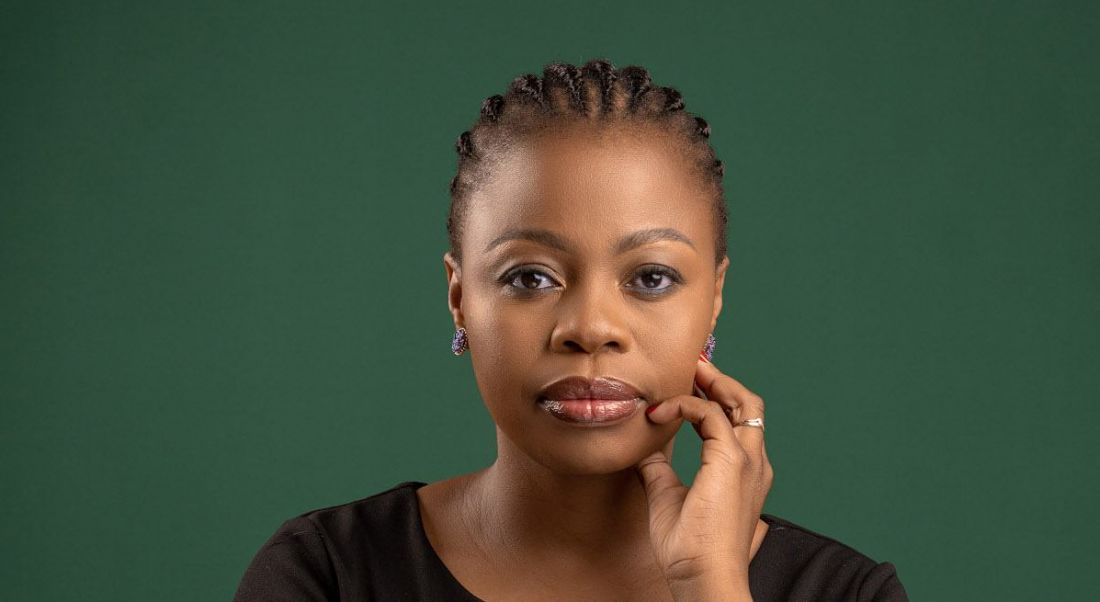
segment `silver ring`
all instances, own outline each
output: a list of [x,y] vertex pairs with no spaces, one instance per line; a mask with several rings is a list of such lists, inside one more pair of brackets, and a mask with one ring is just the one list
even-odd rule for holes
[[763,418],[750,418],[739,422],[734,426],[747,426],[758,427],[764,432],[764,423]]

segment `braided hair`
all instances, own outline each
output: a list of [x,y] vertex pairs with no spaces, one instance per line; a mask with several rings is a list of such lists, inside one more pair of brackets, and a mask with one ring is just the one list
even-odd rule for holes
[[672,87],[654,86],[647,69],[640,66],[615,67],[607,59],[592,59],[579,68],[570,64],[557,62],[545,65],[541,78],[533,74],[520,75],[513,80],[504,95],[491,95],[482,102],[480,116],[471,128],[461,133],[454,144],[459,158],[457,171],[450,183],[451,205],[447,225],[452,257],[460,263],[462,229],[468,206],[469,193],[485,182],[496,159],[511,148],[515,140],[550,129],[567,121],[579,121],[627,124],[653,124],[680,138],[692,159],[699,175],[713,189],[713,206],[717,265],[727,253],[726,235],[727,212],[722,183],[725,168],[709,143],[710,127],[704,119],[684,110],[684,101],[679,91]]

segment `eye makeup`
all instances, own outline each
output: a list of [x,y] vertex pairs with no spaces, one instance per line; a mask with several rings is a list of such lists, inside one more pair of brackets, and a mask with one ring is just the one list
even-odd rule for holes
[[[677,270],[667,266],[652,264],[648,264],[640,267],[633,272],[634,277],[631,282],[637,281],[638,277],[653,276],[661,276],[659,282],[668,279],[668,284],[661,287],[633,286],[627,287],[634,291],[648,296],[662,296],[684,284],[684,280]],[[532,265],[526,265],[510,269],[497,279],[497,284],[507,287],[516,292],[524,293],[541,290],[551,290],[553,286],[544,286],[528,287],[515,284],[516,280],[524,276],[533,275],[538,276],[540,280],[539,284],[546,282],[555,283],[554,279],[544,270]]]

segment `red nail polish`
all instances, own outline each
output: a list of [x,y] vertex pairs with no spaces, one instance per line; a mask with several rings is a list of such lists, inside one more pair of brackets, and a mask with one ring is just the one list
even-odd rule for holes
[[659,404],[653,404],[646,408],[646,414],[650,414],[651,413],[657,408]]

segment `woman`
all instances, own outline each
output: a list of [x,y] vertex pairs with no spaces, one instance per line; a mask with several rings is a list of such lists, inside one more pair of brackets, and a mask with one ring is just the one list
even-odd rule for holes
[[[450,250],[443,256],[456,335],[452,347],[457,355],[469,350],[477,384],[497,428],[498,459],[486,469],[432,484],[410,481],[358,501],[309,512],[285,522],[255,556],[238,589],[237,600],[902,600],[907,597],[891,563],[877,563],[848,546],[761,511],[774,476],[764,447],[764,400],[710,363],[727,266],[722,164],[709,144],[707,122],[687,112],[678,90],[653,85],[646,69],[593,60],[581,67],[557,63],[514,80],[506,94],[485,99],[478,122],[457,140],[458,171],[451,183]],[[669,463],[674,437],[685,419],[703,439],[701,467],[690,489],[682,485]]]

